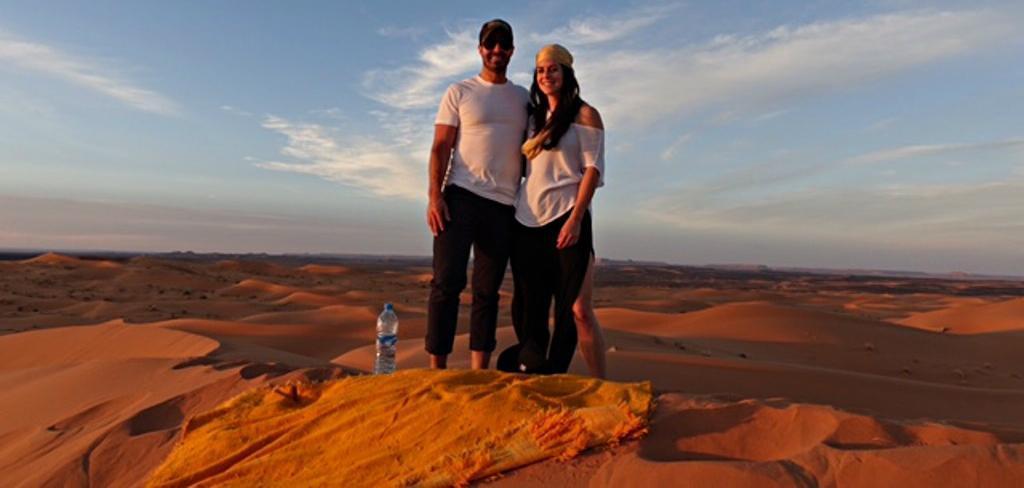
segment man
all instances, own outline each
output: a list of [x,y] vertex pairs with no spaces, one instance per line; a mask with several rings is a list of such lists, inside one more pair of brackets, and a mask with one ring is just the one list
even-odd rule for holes
[[486,369],[496,345],[495,336],[500,288],[508,260],[514,214],[513,206],[521,175],[520,147],[526,132],[528,91],[506,79],[507,66],[514,50],[512,29],[506,21],[495,19],[484,24],[480,30],[478,49],[483,64],[479,75],[451,85],[442,99],[435,123],[435,134],[430,157],[428,225],[433,235],[433,266],[425,348],[430,355],[432,368],[445,368],[454,342],[461,293],[466,285],[466,270],[471,247],[474,255],[470,336],[471,364],[474,369]]

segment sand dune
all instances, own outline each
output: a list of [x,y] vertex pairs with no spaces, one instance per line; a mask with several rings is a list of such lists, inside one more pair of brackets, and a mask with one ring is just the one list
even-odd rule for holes
[[339,304],[340,300],[334,297],[308,292],[294,292],[271,303],[274,305],[297,305],[309,307],[322,307]]
[[[183,334],[159,328],[149,328],[128,326],[122,321],[118,320],[89,327],[76,327],[35,331],[4,337],[0,347],[0,357],[4,358],[0,366],[0,371],[60,364],[76,363],[95,359],[112,360],[126,358],[170,358],[204,355],[214,350],[218,344],[214,341],[190,334]],[[45,349],[39,345],[49,345]]]
[[246,279],[228,288],[218,291],[218,294],[225,296],[243,296],[247,295],[262,296],[267,296],[279,299],[302,291],[296,288],[253,278],[254,279]]
[[[483,483],[516,486],[800,486],[936,486],[953,479],[958,485],[1005,486],[1022,476],[1024,368],[1019,360],[1024,338],[1018,318],[1024,311],[1017,284],[816,277],[638,265],[599,268],[595,300],[605,333],[610,378],[617,381],[651,381],[660,395],[647,438],[563,462],[545,461]],[[404,370],[427,365],[424,343],[428,275],[421,268],[386,263],[286,264],[241,259],[221,262],[143,257],[117,262],[49,254],[28,260],[0,262],[0,411],[17,413],[0,418],[0,486],[138,486],[167,458],[184,421],[252,387],[293,378],[328,378],[373,369],[375,318],[383,302],[395,303],[401,321],[398,364]],[[466,292],[451,367],[468,368],[469,296]],[[498,332],[499,350],[515,342],[507,310],[510,286],[506,281]],[[587,367],[578,355],[569,372],[586,375]]]
[[347,335],[344,329],[338,330],[333,327],[301,324],[260,324],[244,322],[189,319],[178,319],[153,324],[213,338],[223,343],[250,344],[256,345],[303,359],[299,362],[285,360],[289,365],[298,366],[316,364],[322,358],[329,358],[349,348],[364,344],[370,339],[359,337],[354,338]]
[[332,304],[309,310],[270,312],[252,315],[239,319],[245,322],[264,323],[326,325],[339,328],[348,327],[355,329],[367,329],[367,324],[376,322],[377,312],[366,307]]
[[881,322],[862,318],[818,311],[777,305],[766,302],[741,302],[726,304],[684,314],[659,314],[609,308],[602,309],[600,318],[607,327],[666,337],[714,337],[722,339],[784,343],[791,342],[825,344],[847,343],[852,344],[871,339],[887,333],[909,335],[914,333]]
[[934,311],[918,313],[900,321],[904,325],[928,330],[967,335],[1011,331],[1024,331],[1024,298],[1017,298],[993,303],[973,301]]
[[[608,343],[622,352],[644,352],[730,358],[747,361],[766,361],[823,369],[859,372],[891,378],[988,388],[1021,388],[1024,372],[1016,359],[1023,337],[976,336],[954,339],[950,336],[860,317],[760,303],[741,302],[683,314],[661,314],[620,309],[600,309],[597,314],[611,337]],[[959,351],[954,355],[948,354],[951,349]],[[631,332],[624,335],[615,332]]]
[[1001,439],[992,434],[931,423],[896,422],[851,414],[826,407],[750,400],[732,403],[696,401],[683,395],[665,395],[660,398],[649,436],[641,441],[636,451],[616,457],[596,471],[592,483],[607,486],[626,486],[640,476],[653,486],[668,486],[682,482],[689,486],[926,486],[1012,486],[1024,476],[1024,465],[1014,461],[1024,455],[1020,435]]
[[173,444],[173,431],[188,412],[209,408],[224,396],[248,387],[236,368],[220,371],[210,368],[176,368],[183,360],[211,353],[219,344],[207,338],[160,328],[128,326],[118,321],[99,325],[28,332],[0,338],[0,411],[10,413],[0,417],[0,475],[6,486],[77,485],[131,486],[139,483]]
[[60,254],[50,252],[22,261],[22,264],[32,265],[55,266],[81,267],[96,268],[120,268],[119,264],[111,261],[103,260],[86,260]]
[[752,361],[740,358],[720,358],[644,352],[615,352],[609,355],[609,368],[617,372],[615,378],[625,380],[647,377],[659,378],[655,385],[665,390],[734,395],[759,398],[782,396],[800,401],[833,405],[873,414],[904,418],[931,418],[947,421],[981,422],[1001,426],[1018,424],[1020,420],[1019,406],[1024,402],[1024,393],[1021,389],[987,388],[918,380],[767,361]]
[[324,275],[331,276],[344,275],[350,273],[351,269],[343,266],[314,264],[309,264],[299,267],[298,269],[303,272],[316,275]]

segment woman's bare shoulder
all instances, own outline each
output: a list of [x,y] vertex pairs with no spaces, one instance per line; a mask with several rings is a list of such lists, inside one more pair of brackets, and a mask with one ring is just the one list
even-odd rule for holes
[[604,130],[603,122],[599,113],[595,108],[588,104],[584,103],[580,108],[576,118],[576,123],[585,126]]

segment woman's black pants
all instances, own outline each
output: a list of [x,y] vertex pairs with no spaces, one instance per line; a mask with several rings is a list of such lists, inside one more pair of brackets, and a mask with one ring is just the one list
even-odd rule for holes
[[[573,358],[578,343],[573,307],[583,283],[593,250],[592,224],[589,210],[582,219],[579,241],[566,249],[557,249],[556,244],[560,232],[571,212],[541,227],[530,227],[516,223],[511,256],[514,285],[512,312],[513,325],[522,348],[521,357],[545,358],[544,373],[566,373]],[[554,331],[549,334],[549,315],[554,300]]]

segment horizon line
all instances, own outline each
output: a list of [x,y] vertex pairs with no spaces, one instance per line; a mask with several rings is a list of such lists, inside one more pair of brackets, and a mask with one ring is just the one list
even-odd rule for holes
[[[949,279],[976,279],[1024,281],[1024,275],[979,273],[964,271],[945,271],[941,272],[898,269],[852,267],[786,266],[778,266],[756,263],[708,263],[698,264],[649,259],[610,257],[598,258],[598,262],[603,261],[652,265],[661,265],[737,271],[770,271],[818,274],[849,274],[853,276],[880,276],[927,277]],[[432,256],[411,254],[381,254],[350,252],[253,252],[173,250],[165,251],[140,251],[105,249],[39,248],[16,248],[0,247],[0,253],[37,254],[53,253],[71,255],[106,254],[114,254],[136,256],[178,254],[251,256],[292,257],[308,256],[313,257],[385,258],[418,259],[430,260]]]

